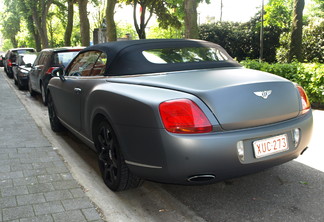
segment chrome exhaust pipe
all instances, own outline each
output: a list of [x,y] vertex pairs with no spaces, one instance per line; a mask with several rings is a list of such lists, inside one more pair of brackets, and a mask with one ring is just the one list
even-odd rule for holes
[[190,182],[207,182],[215,179],[216,177],[213,175],[209,175],[205,174],[207,175],[198,175],[192,176],[187,179],[189,183]]

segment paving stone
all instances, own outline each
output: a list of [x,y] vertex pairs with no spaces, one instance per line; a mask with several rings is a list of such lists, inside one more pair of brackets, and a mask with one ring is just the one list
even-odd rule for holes
[[18,171],[22,169],[26,170],[30,170],[34,168],[33,167],[32,164],[28,163],[29,164],[14,163],[16,164],[12,164],[10,165],[11,171]]
[[80,210],[75,210],[73,211],[68,211],[60,213],[54,214],[53,215],[54,221],[57,222],[80,222],[87,221],[84,216]]
[[72,199],[64,200],[62,202],[63,205],[66,210],[72,210],[88,208],[93,207],[93,206],[87,197],[82,197],[84,198],[76,198]]
[[60,191],[55,191],[49,192],[44,194],[47,201],[51,201],[62,200],[69,199],[73,198],[73,197],[70,191],[68,190],[58,190]]
[[3,208],[1,209],[6,208],[13,207],[17,206],[17,204],[15,196],[11,196],[9,197],[4,197],[0,198],[0,207],[1,205],[0,209]]
[[27,186],[29,191],[29,193],[41,193],[53,191],[54,189],[53,185],[50,183],[38,183],[40,184],[29,185]]
[[66,181],[60,181],[54,182],[52,183],[56,190],[63,189],[67,189],[76,188],[80,186],[75,182],[77,181],[72,180],[68,180]]
[[30,170],[24,170],[23,173],[25,177],[35,176],[47,174],[47,173],[45,169],[34,169]]
[[48,175],[43,175],[37,176],[37,178],[40,184],[41,183],[48,183],[56,181],[61,181],[62,179],[60,175],[58,174],[46,174]]
[[42,203],[46,202],[46,201],[43,194],[29,194],[27,195],[18,196],[16,197],[17,199],[18,205],[22,205],[33,204]]
[[54,220],[51,215],[43,215],[39,216],[27,218],[20,219],[20,222],[53,222]]
[[38,181],[36,177],[22,177],[24,178],[19,178],[13,179],[13,182],[14,186],[30,185],[34,185],[34,184],[38,183]]
[[85,194],[81,188],[77,188],[73,189],[70,189],[70,191],[72,194],[74,198],[78,198],[86,196],[85,195]]
[[63,212],[64,210],[64,208],[60,201],[55,201],[53,202],[48,202],[40,204],[35,204],[34,206],[34,210],[36,215],[52,214],[54,213]]
[[34,213],[32,206],[28,205],[30,206],[22,206],[10,208],[6,208],[2,210],[3,214],[3,221],[19,219],[22,218],[35,216]]
[[4,188],[0,188],[2,197],[4,197],[20,195],[28,194],[28,191],[26,186],[18,186],[16,187]]
[[0,180],[9,179],[23,177],[23,172],[21,171],[17,171],[13,172],[6,172],[0,173]]
[[0,180],[0,187],[3,188],[13,187],[13,184],[12,179],[6,179],[4,180]]
[[46,168],[46,170],[49,174],[60,173],[65,173],[69,172],[69,171],[66,166],[58,166],[60,167],[56,167]]
[[97,211],[93,208],[89,208],[87,209],[83,209],[81,210],[85,216],[88,221],[100,220],[101,219]]

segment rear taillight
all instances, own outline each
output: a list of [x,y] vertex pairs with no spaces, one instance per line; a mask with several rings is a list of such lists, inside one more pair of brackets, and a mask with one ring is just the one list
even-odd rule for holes
[[12,67],[12,62],[9,58],[8,60],[8,66],[11,67]]
[[159,109],[162,121],[166,130],[172,133],[187,134],[203,133],[207,133],[212,131],[212,126],[208,119],[201,109],[199,108],[197,104],[192,101],[188,99],[178,99],[176,100],[172,100],[164,102],[160,104]]
[[307,95],[303,88],[301,86],[297,85],[297,88],[299,92],[301,100],[302,108],[301,114],[304,114],[310,110],[311,106]]
[[46,72],[45,74],[48,75],[50,75],[54,69],[59,68],[57,67],[50,67]]

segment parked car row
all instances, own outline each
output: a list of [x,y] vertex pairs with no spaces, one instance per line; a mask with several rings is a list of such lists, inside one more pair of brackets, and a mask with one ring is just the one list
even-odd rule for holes
[[67,47],[63,48],[58,48],[44,49],[37,54],[35,49],[31,48],[20,48],[10,49],[5,55],[5,57],[1,57],[3,62],[3,67],[9,78],[13,78],[15,83],[20,90],[28,88],[31,95],[33,96],[37,93],[41,94],[44,105],[47,105],[47,98],[46,94],[47,86],[49,81],[52,77],[52,71],[56,68],[61,67],[65,68],[69,63],[83,47]]
[[38,56],[30,72],[30,79],[34,78],[41,70],[52,74],[46,90],[46,83],[42,86],[38,80],[29,81],[31,93],[35,90],[43,94],[48,105],[49,120],[52,130],[56,132],[68,129],[97,153],[100,170],[105,183],[113,192],[138,187],[144,179],[166,183],[186,184],[206,184],[259,171],[294,159],[306,150],[312,134],[312,111],[305,91],[299,86],[284,78],[267,73],[244,68],[229,56],[223,48],[216,44],[199,40],[169,39],[159,40],[139,40],[105,43],[88,47],[79,52],[68,65],[55,62],[44,69],[45,63],[38,65],[46,51]]

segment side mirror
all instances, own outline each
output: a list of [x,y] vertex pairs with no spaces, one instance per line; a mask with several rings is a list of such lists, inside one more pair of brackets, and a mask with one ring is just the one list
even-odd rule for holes
[[55,68],[52,72],[52,74],[51,72],[52,77],[58,77],[63,81],[65,81],[64,72],[64,71],[63,67],[57,67],[59,68]]

